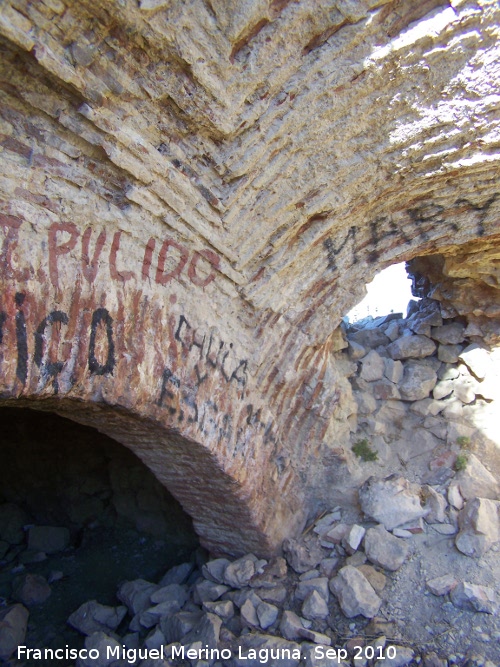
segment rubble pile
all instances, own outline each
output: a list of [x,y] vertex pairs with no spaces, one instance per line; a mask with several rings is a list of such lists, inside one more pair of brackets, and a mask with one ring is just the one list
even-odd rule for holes
[[[356,325],[347,331],[352,387],[358,410],[351,422],[353,459],[359,472],[355,500],[318,513],[299,538],[284,540],[281,555],[267,560],[250,553],[235,559],[220,557],[211,560],[200,550],[192,560],[169,569],[157,582],[140,577],[120,583],[113,606],[92,598],[73,611],[67,621],[84,639],[85,649],[98,651],[99,659],[77,658],[73,667],[163,667],[170,665],[201,667],[250,667],[263,664],[263,656],[276,656],[268,664],[313,667],[332,665],[364,667],[452,667],[494,667],[500,663],[498,615],[499,609],[500,491],[488,419],[494,411],[498,354],[488,349],[459,318],[444,320],[435,302],[424,298],[405,320],[396,315]],[[2,657],[12,656],[24,637],[30,607],[42,604],[59,581],[48,582],[28,571],[13,586],[12,602],[1,612],[0,647]],[[60,531],[35,526],[29,530],[28,544],[50,554],[52,542],[64,549],[65,539]],[[7,524],[16,539],[22,534],[23,516]]]
[[[276,664],[316,666],[336,665],[422,665],[435,666],[459,665],[493,667],[497,663],[482,655],[440,656],[430,640],[425,647],[412,645],[405,639],[404,629],[390,619],[390,598],[393,581],[411,560],[419,557],[418,538],[424,536],[439,543],[444,536],[435,526],[445,526],[456,546],[473,564],[480,555],[499,547],[499,502],[482,498],[469,498],[459,512],[446,500],[447,494],[427,485],[421,486],[395,474],[385,478],[370,477],[359,491],[360,514],[357,522],[351,523],[348,510],[337,507],[322,515],[299,539],[284,541],[283,556],[264,561],[251,553],[232,561],[224,557],[206,561],[198,551],[197,558],[168,570],[157,583],[139,579],[123,582],[117,592],[118,605],[112,607],[91,599],[73,612],[67,622],[85,637],[85,648],[98,648],[101,659],[78,659],[76,667],[121,667],[129,663],[149,667],[177,665],[242,667],[261,664],[258,651],[288,651],[286,661],[278,660]],[[485,617],[497,620],[498,598],[494,587],[460,579],[460,574],[449,573],[424,580],[427,594],[453,608],[458,619],[465,612],[472,618]],[[19,637],[26,625],[27,610],[20,603],[11,607],[7,621],[17,626]],[[469,554],[462,549],[465,538],[482,546]],[[38,582],[26,576],[23,584],[36,593]],[[343,659],[333,663],[325,655],[328,647]],[[211,659],[209,650],[218,649],[217,659]],[[140,657],[156,652],[164,657]],[[105,658],[108,647],[114,659]],[[500,640],[498,630],[491,640]],[[419,603],[425,604],[423,592]]]

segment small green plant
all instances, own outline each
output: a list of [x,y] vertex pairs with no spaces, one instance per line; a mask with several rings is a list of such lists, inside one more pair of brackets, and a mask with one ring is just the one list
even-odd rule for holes
[[378,453],[372,449],[367,439],[365,438],[358,441],[352,446],[352,450],[356,456],[366,462],[370,461],[374,461],[378,460]]
[[457,445],[462,449],[469,449],[471,445],[471,440],[469,436],[458,436],[456,440]]
[[468,459],[466,455],[462,454],[458,455],[454,465],[454,467],[457,472],[463,470],[467,467],[468,461]]

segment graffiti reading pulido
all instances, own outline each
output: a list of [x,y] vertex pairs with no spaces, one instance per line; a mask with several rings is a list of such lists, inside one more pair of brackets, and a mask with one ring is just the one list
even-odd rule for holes
[[[158,285],[166,285],[171,281],[187,274],[188,282],[197,287],[204,288],[214,281],[220,266],[220,257],[212,250],[207,248],[197,251],[191,251],[185,246],[168,235],[159,241],[151,236],[145,245],[140,270],[135,271],[125,268],[125,260],[120,258],[123,230],[116,230],[110,238],[105,230],[98,232],[90,225],[81,233],[73,222],[54,222],[49,227],[47,232],[48,266],[50,282],[54,288],[60,288],[60,263],[65,256],[73,253],[80,256],[82,277],[90,284],[95,282],[100,264],[107,258],[110,278],[114,281],[124,284],[133,279],[152,280]],[[19,239],[19,229],[24,221],[19,217],[0,213],[0,225],[5,233],[0,262],[6,277],[22,281],[30,279],[30,268],[19,269],[13,266],[13,255]],[[108,252],[104,252],[107,241],[110,241]],[[158,254],[154,262],[154,255],[156,250]]]

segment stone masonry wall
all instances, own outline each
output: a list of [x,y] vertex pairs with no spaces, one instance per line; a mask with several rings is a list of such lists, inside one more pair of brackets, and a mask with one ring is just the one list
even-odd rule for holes
[[[410,303],[408,319],[402,319],[400,315],[391,315],[354,324],[346,330],[349,343],[348,355],[355,371],[351,377],[356,408],[351,418],[353,452],[358,452],[359,467],[365,468],[364,477],[373,468],[398,469],[430,484],[443,484],[459,471],[454,482],[466,501],[478,495],[487,498],[496,498],[499,492],[498,479],[500,472],[498,417],[500,358],[498,348],[490,349],[478,336],[475,327],[466,325],[462,317],[443,317],[438,301],[425,298]],[[373,452],[378,461],[368,465],[362,461]]]

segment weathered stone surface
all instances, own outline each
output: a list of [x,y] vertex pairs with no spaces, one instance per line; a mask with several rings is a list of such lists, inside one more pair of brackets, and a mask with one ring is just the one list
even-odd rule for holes
[[438,359],[444,363],[448,363],[453,364],[457,362],[461,351],[462,347],[458,345],[453,345],[439,344],[437,353]]
[[485,467],[474,454],[468,452],[466,468],[458,473],[456,481],[461,495],[466,501],[476,497],[495,499],[500,498],[500,484],[492,474]]
[[431,652],[425,654],[423,663],[425,667],[448,667],[448,662],[445,657],[441,659],[435,652],[431,651]]
[[190,632],[196,627],[203,617],[202,611],[182,611],[175,614],[166,616],[160,620],[160,627],[166,639],[167,643],[171,643],[180,641]]
[[429,415],[434,416],[438,414],[444,409],[445,405],[438,401],[430,398],[426,398],[413,402],[410,407],[410,410],[415,413],[420,415],[425,416]]
[[143,611],[150,606],[150,596],[157,590],[158,586],[152,583],[142,579],[139,579],[123,583],[119,588],[117,595],[118,599],[128,608],[132,616]]
[[162,602],[149,607],[139,613],[138,618],[140,625],[145,628],[150,628],[159,623],[162,618],[180,611],[185,601],[185,597],[184,596],[177,598],[173,597]]
[[336,557],[328,557],[330,558],[323,559],[320,564],[320,573],[328,578],[331,578],[333,574],[339,563],[339,559]]
[[163,587],[172,584],[184,584],[192,572],[194,568],[192,563],[183,563],[168,570],[159,582],[159,586]]
[[371,393],[360,391],[354,392],[354,397],[358,406],[359,413],[367,415],[373,413],[377,408],[377,402],[375,398]]
[[223,558],[219,558],[210,561],[202,566],[202,571],[205,578],[211,580],[215,583],[222,584],[224,583],[224,573],[227,567],[230,563],[229,559]]
[[459,521],[460,531],[457,536],[455,542],[458,549],[466,555],[474,557],[480,557],[495,543],[500,540],[500,524],[497,507],[496,503],[488,499],[478,498],[467,501],[467,502],[459,514]]
[[150,599],[151,603],[158,604],[175,600],[182,606],[187,600],[189,597],[187,586],[176,584],[168,584],[170,585],[160,587],[151,594]]
[[215,648],[218,642],[222,620],[216,615],[208,613],[204,613],[199,621],[183,638],[183,642],[187,644],[198,641],[201,641],[203,647]]
[[397,386],[392,382],[388,380],[382,379],[382,380],[373,382],[373,394],[375,399],[384,401],[393,399],[398,401],[401,397],[400,391]]
[[431,334],[432,338],[442,344],[454,345],[462,342],[464,338],[464,334],[465,326],[457,322],[450,324],[446,324],[439,327],[432,327]]
[[359,615],[362,615],[367,618],[372,618],[377,614],[381,604],[381,601],[364,575],[357,569],[351,566],[346,566],[340,570],[338,574],[330,583],[330,589],[337,597],[341,608],[344,614],[349,618]]
[[348,532],[350,528],[349,524],[339,523],[334,526],[324,535],[324,539],[333,544],[340,544]]
[[458,532],[456,526],[452,524],[446,523],[430,523],[431,528],[440,534],[445,535],[454,535]]
[[396,360],[413,358],[415,359],[429,356],[433,354],[436,349],[436,345],[431,339],[426,336],[418,335],[407,335],[399,338],[386,348],[392,359]]
[[95,600],[91,600],[82,604],[76,611],[72,613],[68,619],[68,623],[82,634],[89,636],[96,632],[103,632],[116,629],[120,624],[126,614],[127,610],[125,606],[114,607],[102,605]]
[[463,403],[467,404],[471,403],[475,400],[476,396],[476,384],[471,378],[467,378],[461,377],[455,381],[454,393],[457,398]]
[[[429,3],[344,2],[333,8],[313,3],[216,3],[149,0],[88,5],[72,1],[34,3],[4,2],[0,19],[2,100],[1,137],[1,245],[2,401],[42,407],[95,426],[138,453],[193,517],[197,531],[212,553],[274,553],[284,538],[300,535],[311,509],[327,505],[347,479],[345,449],[354,415],[344,361],[334,357],[346,344],[338,324],[379,268],[397,260],[412,260],[417,290],[433,293],[443,315],[456,314],[492,341],[498,338],[497,236],[499,232],[497,166],[491,147],[499,121],[486,102],[498,94],[491,66],[500,9],[493,1],[472,12],[466,2],[436,8],[432,30],[428,30]],[[409,361],[399,390],[404,400],[428,397],[430,377],[420,379]],[[355,331],[350,338],[369,349],[393,339],[376,328]],[[435,306],[412,323],[419,336],[431,326],[445,339]],[[400,100],[411,100],[411,115],[403,108]]]
[[498,607],[498,601],[494,589],[486,586],[477,585],[467,582],[461,582],[451,590],[450,596],[454,605],[460,608],[493,614],[497,613]]
[[295,595],[298,600],[305,600],[308,595],[314,590],[317,591],[327,602],[329,597],[328,586],[328,579],[325,577],[317,577],[319,578],[308,579],[299,583],[296,588]]
[[245,556],[235,561],[234,561],[227,566],[224,573],[224,580],[231,588],[242,588],[247,585],[255,574],[255,559],[249,556]]
[[215,602],[207,601],[203,603],[203,609],[208,612],[215,614],[225,621],[233,617],[235,612],[234,609],[234,603],[230,600],[226,600],[224,601],[217,601]]
[[365,380],[368,381],[380,380],[384,375],[385,365],[384,360],[375,350],[371,350],[361,361],[361,368],[360,377]]
[[369,517],[383,524],[388,531],[410,521],[425,516],[426,510],[420,505],[419,489],[416,485],[412,485],[405,478],[394,475],[384,479],[378,479],[374,477],[370,477],[359,490],[359,498],[362,510]]
[[368,559],[373,563],[391,571],[395,571],[400,568],[408,556],[409,552],[408,544],[403,540],[392,535],[381,525],[374,528],[370,528],[366,533],[364,544],[365,552]]
[[293,611],[285,610],[283,613],[280,624],[280,634],[285,638],[289,640],[300,640],[302,637],[301,631],[303,630],[303,626],[301,620]]
[[349,340],[349,354],[352,360],[358,360],[364,357],[367,352],[365,348],[354,340]]
[[144,641],[144,645],[149,649],[160,650],[162,646],[164,646],[166,642],[164,634],[157,625],[149,634]]
[[472,344],[463,349],[458,358],[463,362],[474,376],[480,380],[485,378],[490,365],[490,359],[486,350],[477,344]]
[[260,569],[258,573],[253,576],[249,583],[253,587],[274,588],[276,584],[287,576],[288,569],[285,559],[281,557],[274,558]]
[[229,587],[222,584],[217,584],[211,581],[205,580],[197,582],[195,589],[196,593],[198,597],[202,602],[209,601],[215,601],[219,599],[223,594],[229,590]]
[[398,645],[393,645],[395,650],[389,653],[388,651],[384,652],[384,658],[376,661],[375,663],[375,667],[382,667],[383,664],[386,667],[405,667],[411,663],[414,657],[415,653],[410,647]]
[[448,397],[453,394],[456,385],[454,380],[440,380],[435,386],[432,392],[433,398],[437,400]]
[[387,582],[386,576],[371,565],[367,564],[363,564],[358,568],[360,572],[364,575],[371,585],[377,594],[381,594],[385,587]]
[[435,386],[437,381],[437,376],[434,370],[428,366],[417,361],[410,361],[405,364],[403,379],[399,384],[399,388],[402,398],[406,400],[417,401],[428,397]]
[[264,601],[276,604],[282,604],[285,600],[287,596],[287,589],[282,585],[275,585],[272,589],[264,588],[258,588],[259,597]]
[[250,598],[247,598],[243,604],[240,609],[241,619],[244,625],[251,627],[255,627],[259,626],[259,620],[257,614],[257,610],[254,604]]
[[342,540],[342,544],[347,553],[352,555],[356,552],[362,541],[366,531],[363,527],[357,524],[353,524],[346,533]]
[[298,574],[305,572],[314,567],[322,560],[324,554],[316,540],[310,540],[305,543],[298,540],[286,540],[283,544],[283,550],[288,563]]
[[278,607],[263,601],[258,605],[256,610],[259,624],[262,629],[266,630],[275,623],[278,617],[279,611]]
[[422,488],[422,493],[424,501],[424,510],[426,510],[425,520],[429,523],[444,523],[446,520],[446,512],[447,504],[446,500],[442,494],[437,492],[434,488],[428,485],[424,485]]
[[464,500],[460,492],[458,483],[454,482],[448,487],[447,496],[449,504],[456,510],[461,510],[464,505]]
[[310,620],[327,618],[329,614],[329,611],[326,599],[317,591],[313,589],[307,596],[302,606],[302,616]]
[[389,359],[385,359],[385,365],[384,374],[387,379],[392,382],[397,384],[403,378],[404,367],[401,361],[397,360]]

